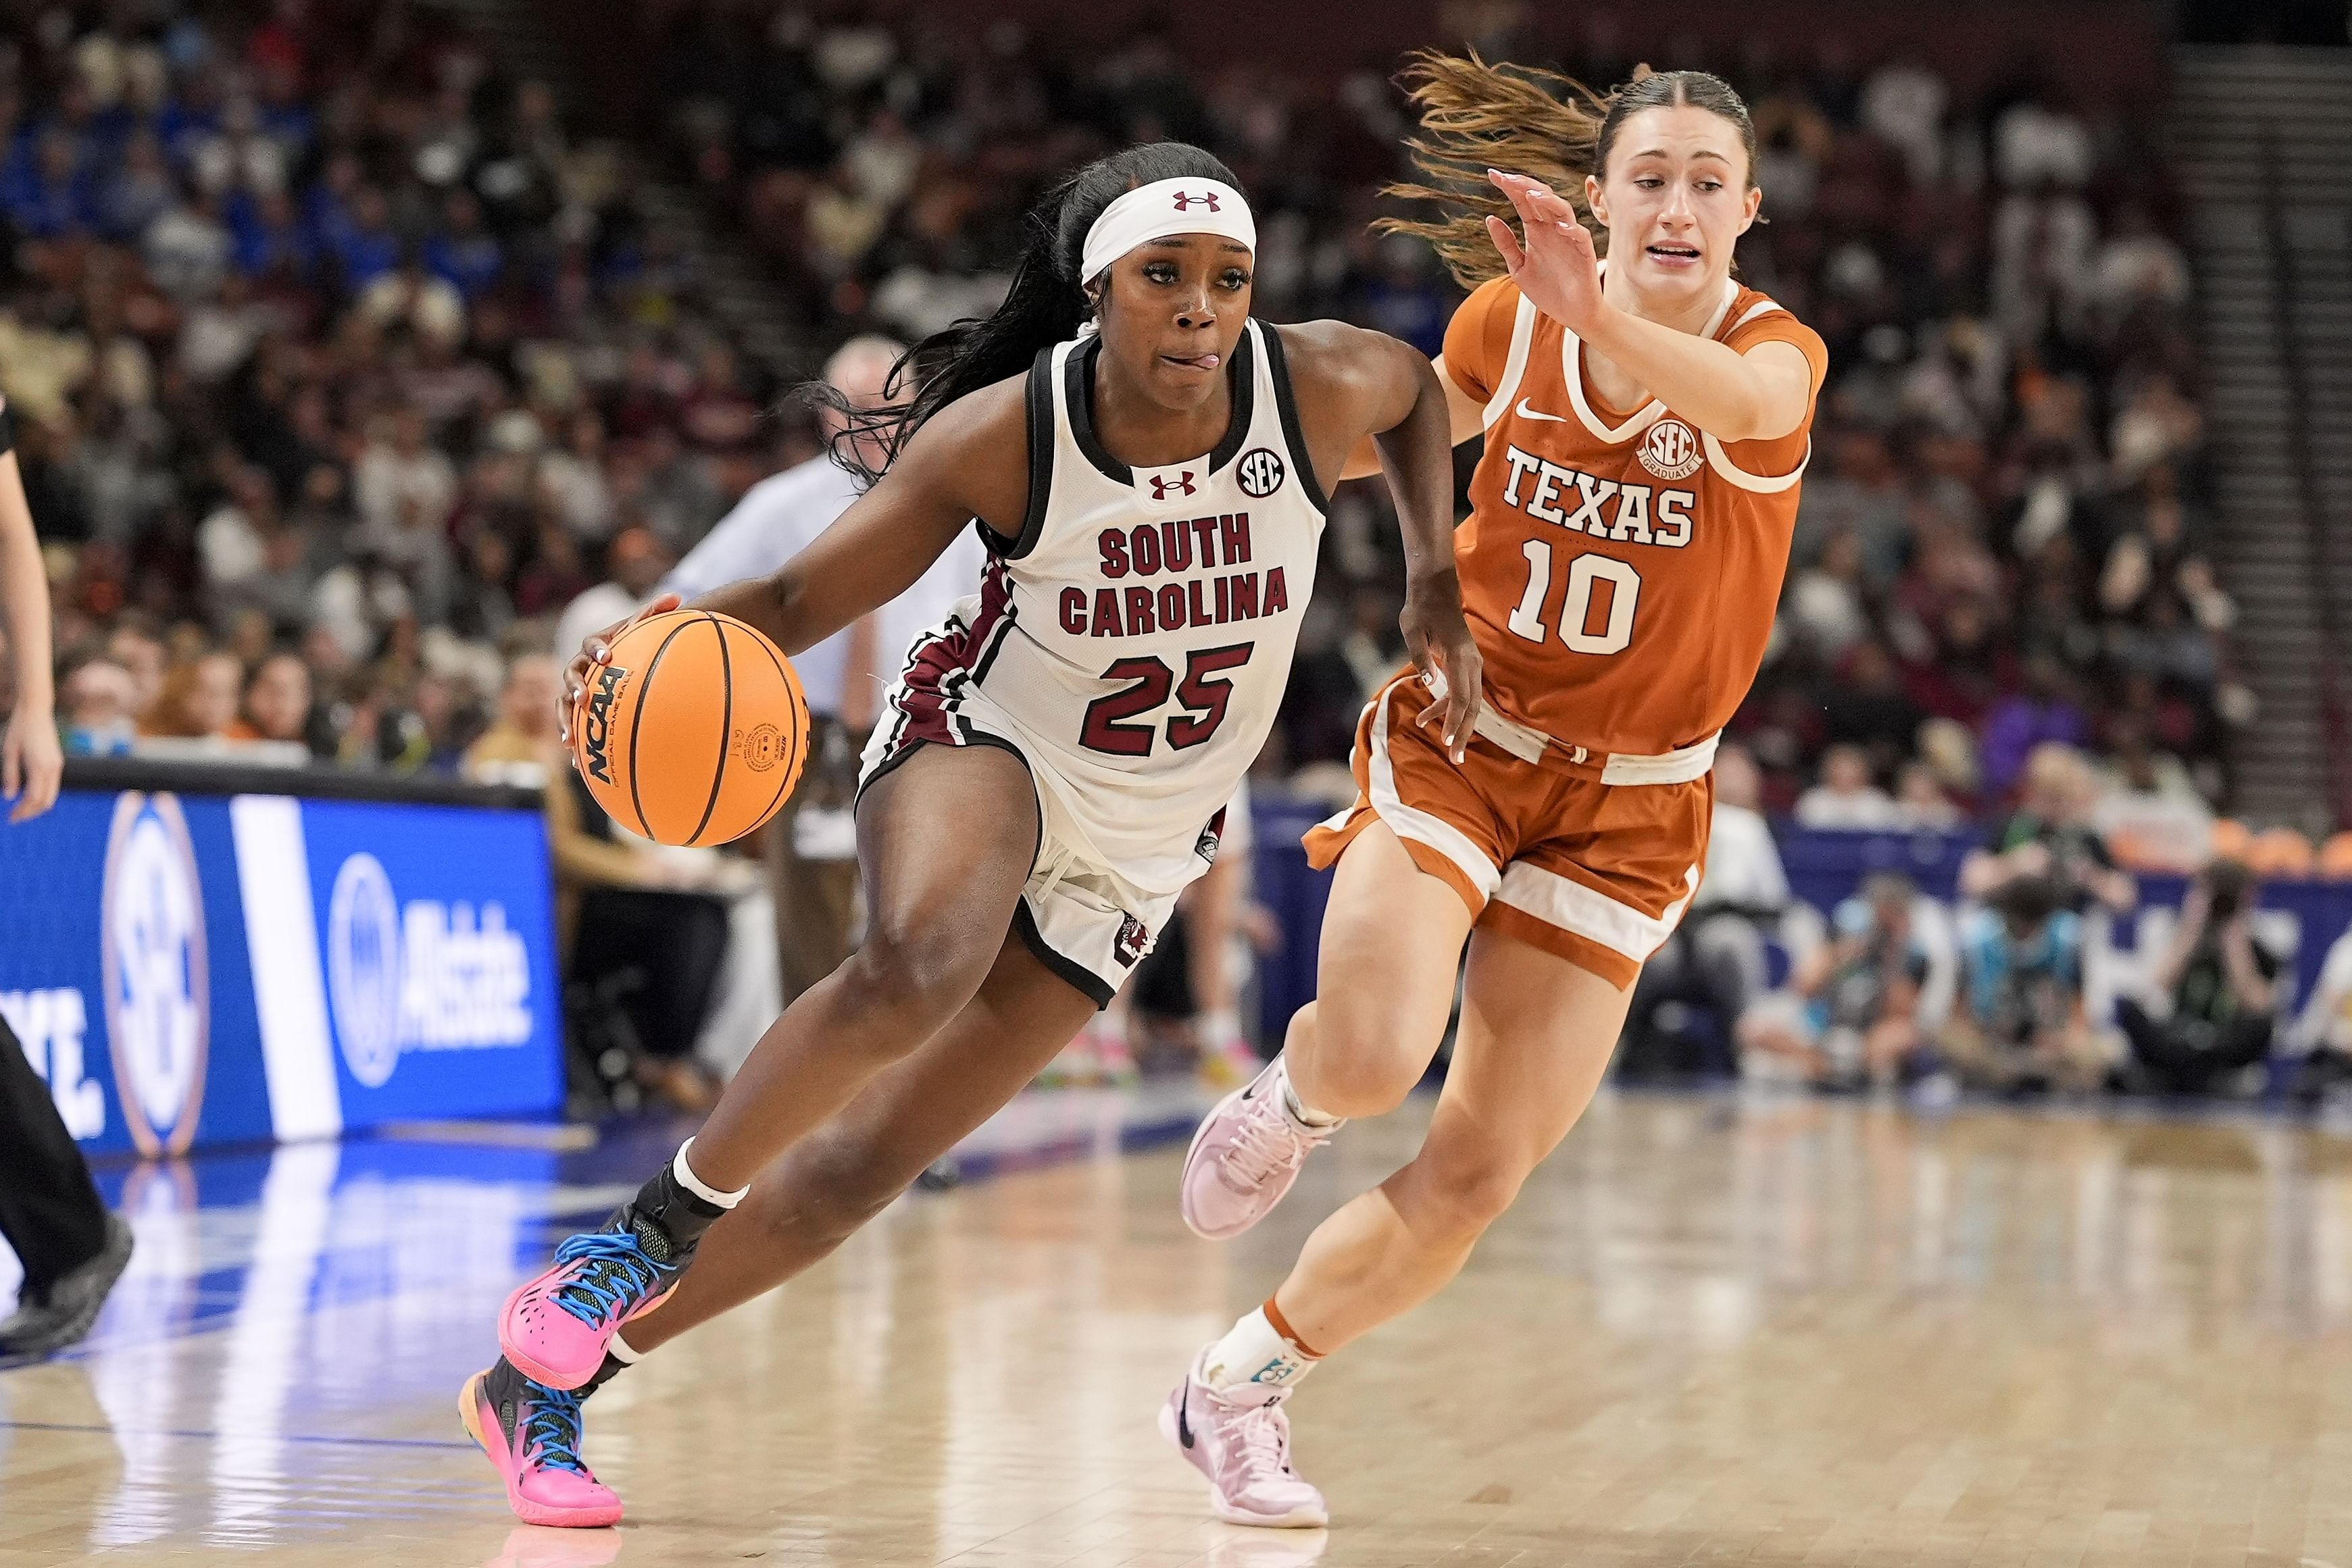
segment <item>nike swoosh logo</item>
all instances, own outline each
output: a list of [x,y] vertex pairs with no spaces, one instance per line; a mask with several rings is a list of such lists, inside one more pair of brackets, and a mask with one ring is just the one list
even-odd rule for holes
[[1179,1404],[1179,1416],[1180,1439],[1182,1447],[1190,1451],[1195,1445],[1195,1438],[1188,1420],[1189,1384],[1184,1397]]
[[1534,421],[1559,423],[1567,423],[1566,417],[1547,413],[1533,410],[1528,404],[1526,399],[1522,398],[1517,403],[1517,412],[1521,417]]

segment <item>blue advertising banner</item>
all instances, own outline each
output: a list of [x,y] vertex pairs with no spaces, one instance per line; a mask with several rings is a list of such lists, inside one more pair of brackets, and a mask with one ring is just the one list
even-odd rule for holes
[[320,1135],[394,1119],[545,1113],[562,1102],[561,1005],[543,822],[536,811],[467,805],[73,789],[44,817],[0,831],[0,1006],[78,1141],[93,1151],[171,1155],[201,1145]]

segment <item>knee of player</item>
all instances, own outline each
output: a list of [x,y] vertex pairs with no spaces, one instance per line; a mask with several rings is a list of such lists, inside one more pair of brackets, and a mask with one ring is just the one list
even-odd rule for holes
[[1327,1038],[1314,1053],[1310,1069],[1303,1071],[1295,1062],[1292,1069],[1294,1090],[1315,1110],[1332,1116],[1356,1118],[1381,1115],[1397,1107],[1417,1085],[1426,1063],[1397,1049],[1391,1040],[1339,1040]]
[[[994,957],[995,945],[973,942],[963,934],[940,929],[938,922],[919,917],[908,921],[875,919],[849,965],[862,992],[877,1005],[906,1011],[919,1021],[941,1024],[976,993]],[[907,1041],[909,1049],[919,1038]]]
[[1410,1228],[1426,1243],[1454,1244],[1475,1239],[1504,1214],[1515,1200],[1528,1173],[1521,1164],[1493,1150],[1425,1151],[1400,1176],[1409,1176],[1404,1193],[1391,1193]]

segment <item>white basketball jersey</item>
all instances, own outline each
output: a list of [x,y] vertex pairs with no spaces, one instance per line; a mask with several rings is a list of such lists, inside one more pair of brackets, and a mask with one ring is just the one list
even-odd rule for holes
[[1236,345],[1231,426],[1216,448],[1194,461],[1133,470],[1103,449],[1091,417],[1092,372],[1100,340],[1091,335],[1041,352],[1028,378],[1030,501],[1019,538],[990,538],[994,553],[979,597],[962,606],[968,679],[949,681],[948,718],[1014,741],[1105,862],[1140,886],[1176,889],[1201,873],[1202,839],[1261,749],[1283,700],[1302,613],[1311,595],[1326,504],[1301,443],[1280,340],[1273,329],[1252,319]]

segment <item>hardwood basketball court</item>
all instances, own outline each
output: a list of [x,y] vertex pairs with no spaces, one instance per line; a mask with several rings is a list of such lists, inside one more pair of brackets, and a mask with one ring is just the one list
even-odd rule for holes
[[1349,1131],[1262,1231],[1221,1248],[1185,1233],[1172,1203],[1181,1144],[1024,1170],[901,1203],[828,1264],[785,1291],[667,1347],[591,1402],[588,1458],[630,1506],[619,1531],[565,1532],[516,1526],[452,1408],[457,1382],[493,1354],[492,1312],[552,1235],[614,1201],[641,1155],[555,1161],[499,1149],[320,1145],[129,1177],[141,1251],[97,1334],[73,1359],[0,1373],[0,1568],[71,1562],[384,1564],[769,1563],[1012,1568],[1452,1564],[2287,1565],[2352,1566],[2352,1143],[2297,1126],[1967,1108],[1940,1121],[1852,1103],[1606,1096],[1445,1295],[1320,1368],[1293,1402],[1298,1467],[1330,1496],[1329,1531],[1256,1532],[1213,1522],[1198,1478],[1161,1446],[1152,1416],[1190,1354],[1270,1287],[1313,1221],[1407,1155],[1423,1111]]

